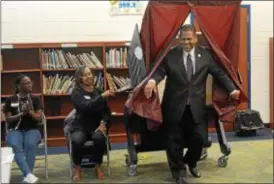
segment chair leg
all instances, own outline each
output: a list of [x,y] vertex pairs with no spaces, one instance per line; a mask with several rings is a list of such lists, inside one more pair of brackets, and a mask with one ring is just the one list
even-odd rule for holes
[[45,141],[44,145],[44,149],[45,153],[44,152],[45,158],[45,177],[47,181],[48,179],[48,153],[47,146],[47,142],[46,141],[48,140],[43,140]]
[[108,135],[106,140],[107,148],[107,163],[108,175],[110,178],[111,174],[110,163],[109,154],[109,150],[110,152],[109,147],[109,138]]
[[47,137],[48,139],[47,134],[47,123],[46,118],[44,113],[42,113],[43,130],[44,136],[44,148],[45,154],[44,152],[45,158],[45,177],[47,181],[48,179],[48,150],[47,141],[48,141]]

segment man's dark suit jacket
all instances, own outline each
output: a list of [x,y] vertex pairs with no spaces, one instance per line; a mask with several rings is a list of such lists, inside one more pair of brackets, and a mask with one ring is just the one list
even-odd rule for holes
[[157,84],[167,76],[166,83],[162,103],[162,109],[163,119],[167,124],[177,122],[181,120],[183,114],[187,103],[188,97],[190,98],[190,105],[194,119],[195,123],[199,124],[202,123],[206,123],[206,85],[208,74],[210,74],[216,78],[225,86],[229,93],[236,89],[233,83],[223,71],[215,62],[211,53],[206,49],[196,45],[195,50],[195,58],[196,62],[195,67],[195,72],[190,82],[188,82],[186,71],[184,64],[183,57],[183,51],[182,47],[176,47],[171,50],[166,56],[159,67],[156,71],[151,77],[156,81]]

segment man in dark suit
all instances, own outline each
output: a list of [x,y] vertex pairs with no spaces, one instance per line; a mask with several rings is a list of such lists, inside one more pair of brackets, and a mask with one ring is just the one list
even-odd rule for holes
[[[206,135],[207,128],[206,111],[206,83],[208,74],[211,74],[222,83],[230,94],[231,99],[238,99],[240,92],[236,88],[233,83],[215,62],[211,53],[207,50],[197,45],[197,37],[195,28],[191,25],[184,25],[181,29],[179,37],[180,41],[180,45],[172,49],[166,56],[156,71],[146,85],[144,91],[147,98],[151,98],[153,90],[156,90],[156,85],[167,76],[165,89],[162,102],[163,126],[165,127],[167,139],[167,157],[172,176],[176,181],[178,183],[187,183],[186,174],[186,168],[185,164],[187,164],[191,173],[195,177],[200,177],[201,175],[197,167],[197,162],[200,158],[203,147],[204,141],[207,140]],[[187,138],[189,143],[188,150],[185,156],[182,155],[183,145]]]

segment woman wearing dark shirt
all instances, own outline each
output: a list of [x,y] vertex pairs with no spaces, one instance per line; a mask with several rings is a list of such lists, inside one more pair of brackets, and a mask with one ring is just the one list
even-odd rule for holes
[[40,98],[35,96],[31,95],[32,87],[32,80],[27,76],[23,75],[19,76],[15,83],[16,87],[16,94],[8,98],[5,103],[4,110],[5,115],[8,126],[7,144],[12,147],[15,154],[15,160],[18,166],[22,172],[24,177],[23,182],[29,183],[33,183],[37,182],[38,178],[34,175],[32,173],[35,162],[36,151],[38,142],[40,141],[41,137],[40,131],[38,129],[37,124],[41,119],[41,107]]
[[96,172],[99,179],[103,179],[104,175],[101,166],[102,161],[105,147],[105,137],[107,129],[107,126],[110,120],[111,113],[107,103],[106,98],[115,94],[109,90],[103,93],[99,90],[94,87],[93,82],[93,76],[89,68],[82,66],[84,67],[79,67],[75,73],[75,87],[73,91],[71,96],[74,106],[76,110],[76,119],[71,126],[71,130],[72,152],[73,161],[75,166],[73,176],[73,181],[79,181],[81,178],[81,163],[84,143],[89,137],[93,140],[95,149],[94,150],[95,159],[94,161],[96,164]]

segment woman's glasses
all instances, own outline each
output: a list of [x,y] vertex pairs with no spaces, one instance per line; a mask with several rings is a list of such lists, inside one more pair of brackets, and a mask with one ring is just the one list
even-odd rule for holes
[[27,82],[23,82],[19,84],[26,86],[29,85],[33,85],[33,82],[31,81]]

